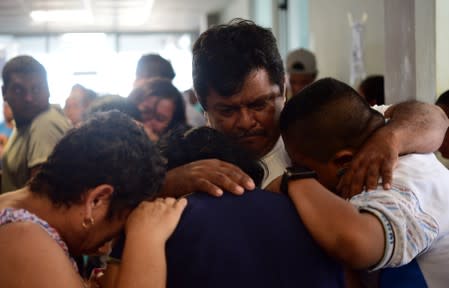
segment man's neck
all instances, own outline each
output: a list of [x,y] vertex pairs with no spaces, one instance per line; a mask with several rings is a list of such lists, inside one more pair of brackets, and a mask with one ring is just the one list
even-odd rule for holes
[[263,159],[271,154],[271,153],[276,146],[280,138],[280,135],[270,146],[270,148],[260,157],[259,158],[259,159]]
[[23,119],[19,118],[15,119],[15,123],[17,128],[20,129],[24,127],[28,126],[40,115],[44,113],[50,109],[50,104],[48,107],[37,114],[32,118],[30,119]]
[[27,120],[18,119],[14,120],[16,121],[16,128],[20,130],[21,129],[30,125],[32,121],[31,119],[31,121]]

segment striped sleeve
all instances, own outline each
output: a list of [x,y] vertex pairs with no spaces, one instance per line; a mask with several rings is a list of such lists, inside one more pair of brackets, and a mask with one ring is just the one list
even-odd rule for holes
[[361,211],[371,213],[379,219],[385,231],[385,249],[384,254],[381,260],[372,270],[388,267],[397,267],[408,263],[430,246],[438,234],[438,225],[436,220],[430,215],[423,211],[418,199],[414,192],[394,185],[391,190],[376,190],[362,193],[354,197],[349,201]]

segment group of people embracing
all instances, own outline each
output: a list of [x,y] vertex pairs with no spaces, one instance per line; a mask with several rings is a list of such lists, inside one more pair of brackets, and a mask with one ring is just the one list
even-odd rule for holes
[[[193,79],[195,92],[205,112],[209,126],[189,131],[171,131],[155,145],[148,137],[142,124],[117,111],[95,113],[78,127],[71,130],[60,140],[47,160],[22,189],[0,195],[0,282],[2,287],[348,287],[444,287],[449,281],[445,268],[449,262],[449,172],[431,153],[440,147],[449,123],[443,111],[435,105],[416,102],[408,102],[374,109],[351,87],[335,79],[325,78],[310,84],[285,103],[285,72],[272,31],[238,18],[228,24],[212,27],[200,35],[193,48]],[[86,283],[77,272],[72,256],[94,253],[111,240],[113,245],[106,270]],[[7,96],[11,85],[5,82],[2,93]],[[28,77],[31,72],[16,73],[18,77]]]

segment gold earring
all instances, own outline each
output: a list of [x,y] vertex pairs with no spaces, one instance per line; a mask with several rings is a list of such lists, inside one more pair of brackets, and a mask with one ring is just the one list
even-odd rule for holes
[[85,229],[86,229],[90,226],[94,225],[95,222],[93,218],[91,217],[87,218],[84,218],[82,223],[82,227]]

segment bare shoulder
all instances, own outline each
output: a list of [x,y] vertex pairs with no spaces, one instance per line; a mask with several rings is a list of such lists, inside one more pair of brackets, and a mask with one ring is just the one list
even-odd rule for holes
[[77,274],[70,261],[58,244],[37,224],[28,222],[8,224],[0,227],[0,253],[2,260],[0,263],[0,283],[6,287],[16,288],[23,287],[82,287],[82,281]]

